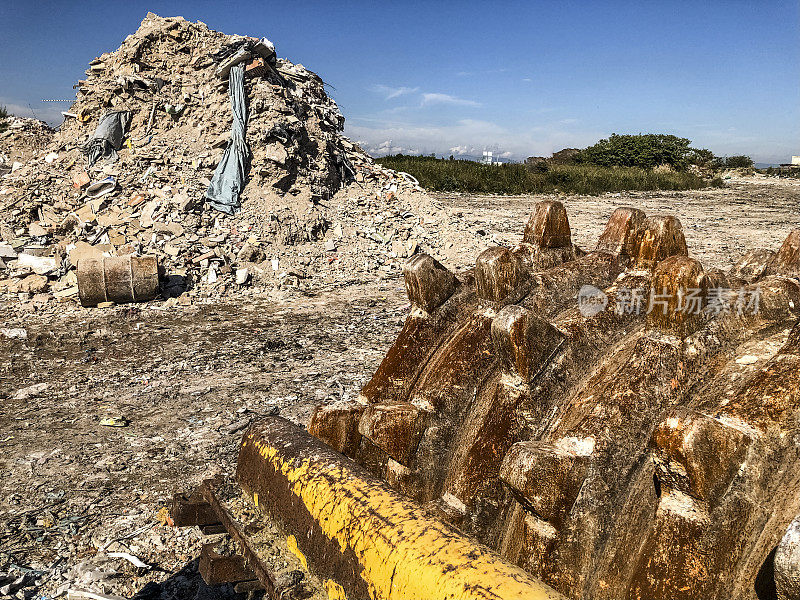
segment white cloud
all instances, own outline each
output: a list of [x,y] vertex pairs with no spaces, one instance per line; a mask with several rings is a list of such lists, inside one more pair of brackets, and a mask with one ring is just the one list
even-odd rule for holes
[[366,152],[375,157],[381,156],[398,154],[415,155],[419,155],[420,151],[415,148],[404,147],[404,146],[395,144],[390,138],[374,144],[364,140],[356,140]]
[[457,156],[471,155],[475,154],[478,150],[473,146],[461,145],[459,146],[454,146],[449,149],[450,154]]
[[439,104],[453,105],[479,107],[481,104],[472,100],[464,99],[452,95],[441,93],[424,93],[422,96],[422,105],[425,106]]
[[555,121],[540,126],[524,128],[507,128],[491,121],[471,119],[464,119],[449,124],[431,126],[412,122],[388,122],[354,119],[346,125],[346,134],[357,141],[366,151],[375,156],[399,153],[408,153],[412,150],[419,154],[429,154],[463,156],[480,156],[483,150],[493,150],[500,158],[521,160],[529,156],[543,156],[566,147],[584,147],[603,137],[604,131],[575,131]]
[[383,95],[385,100],[390,100],[405,95],[412,94],[420,90],[418,87],[405,87],[407,86],[395,87],[388,86],[381,84],[376,84],[369,87],[370,91]]

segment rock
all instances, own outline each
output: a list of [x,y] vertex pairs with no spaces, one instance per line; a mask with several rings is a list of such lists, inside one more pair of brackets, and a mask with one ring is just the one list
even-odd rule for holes
[[236,281],[235,279],[237,285],[244,285],[248,281],[250,277],[250,271],[246,268],[240,268],[236,270]]
[[73,249],[69,253],[69,261],[75,267],[81,259],[88,258],[100,258],[104,253],[113,251],[113,247],[104,244],[92,245],[87,242],[82,241],[78,241]]
[[8,259],[12,260],[17,258],[17,253],[12,246],[5,244],[0,244],[0,259]]
[[33,274],[26,277],[20,282],[19,291],[30,294],[40,293],[46,291],[48,287],[48,280],[46,276]]
[[35,256],[26,253],[22,253],[17,258],[17,267],[28,267],[35,273],[38,275],[45,275],[53,272],[57,269],[56,258]]
[[22,401],[30,399],[39,395],[49,387],[49,384],[45,383],[38,383],[18,390],[13,394],[12,399],[15,400],[22,400]]
[[248,243],[245,243],[237,254],[237,260],[241,262],[247,262],[258,263],[263,261],[266,257],[263,251],[259,248]]
[[265,158],[281,166],[285,165],[288,158],[288,155],[285,148],[279,144],[269,144],[266,149],[265,154]]
[[27,339],[28,335],[26,330],[22,328],[2,328],[0,331],[0,335],[9,339]]
[[32,237],[44,237],[48,235],[49,231],[36,222],[30,224],[28,229],[29,233]]

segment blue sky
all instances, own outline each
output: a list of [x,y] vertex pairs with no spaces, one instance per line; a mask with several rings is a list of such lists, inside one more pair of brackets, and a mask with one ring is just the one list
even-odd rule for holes
[[54,120],[69,104],[42,103],[41,99],[70,99],[91,58],[116,48],[149,11],[203,21],[219,31],[270,37],[280,55],[314,70],[328,83],[347,120],[346,132],[373,153],[402,152],[475,155],[487,148],[516,159],[549,153],[567,146],[585,146],[608,134],[650,132],[678,134],[721,155],[745,153],[762,162],[785,162],[800,151],[800,2],[675,2],[670,0],[629,2],[276,2],[117,2],[62,2],[5,0],[0,7],[0,101],[16,113],[30,116],[29,103],[39,117]]

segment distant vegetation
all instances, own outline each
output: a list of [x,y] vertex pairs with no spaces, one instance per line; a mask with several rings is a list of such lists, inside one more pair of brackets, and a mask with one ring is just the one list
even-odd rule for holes
[[727,169],[752,169],[753,161],[746,156],[716,157],[709,149],[692,148],[690,139],[664,134],[613,135],[584,149],[566,148],[548,157],[530,157],[522,164],[484,165],[473,161],[436,158],[432,156],[395,155],[378,159],[378,163],[395,170],[408,172],[419,180],[421,185],[429,190],[482,193],[518,194],[556,192],[586,194],[623,191],[680,190],[722,186],[723,182],[716,172]]
[[683,171],[693,166],[703,169],[723,170],[732,169],[753,169],[754,163],[750,157],[742,155],[726,157],[716,157],[711,150],[692,148],[690,140],[671,135],[656,134],[623,135],[613,134],[607,139],[602,139],[595,144],[572,154],[572,162],[580,164],[593,164],[601,166],[616,166],[637,167],[649,169],[667,166],[678,171]]
[[753,168],[754,164],[753,160],[749,157],[744,155],[735,155],[737,156],[723,157],[715,157],[712,162],[712,167],[719,169],[749,169]]
[[769,176],[775,176],[783,178],[800,178],[800,166],[790,166],[781,168],[770,167],[758,170],[759,172]]
[[607,139],[603,139],[576,154],[573,159],[576,163],[587,163],[602,166],[619,166],[649,169],[665,165],[679,171],[686,170],[692,159],[705,152],[713,158],[711,151],[691,149],[690,140],[671,135],[657,134],[623,135],[613,134]]
[[395,155],[376,159],[384,167],[406,172],[417,178],[422,186],[429,190],[476,193],[521,194],[558,192],[588,195],[619,191],[675,190],[696,189],[714,185],[722,185],[722,180],[716,179],[711,182],[693,173],[666,169],[647,169],[636,167],[611,167],[588,164],[552,164],[543,169],[526,164],[485,165],[468,160],[449,160],[417,156]]
[[9,115],[5,106],[0,106],[0,133],[7,129],[8,125],[7,119]]

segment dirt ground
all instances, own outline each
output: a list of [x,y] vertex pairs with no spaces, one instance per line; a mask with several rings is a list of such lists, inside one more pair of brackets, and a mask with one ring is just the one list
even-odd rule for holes
[[[193,575],[201,537],[193,529],[175,530],[163,523],[163,510],[174,492],[186,492],[207,476],[232,473],[241,433],[253,418],[276,410],[302,424],[315,404],[354,396],[379,363],[400,328],[409,307],[399,277],[302,294],[283,292],[216,305],[165,308],[159,303],[92,310],[50,302],[45,307],[17,303],[0,305],[0,596],[53,598],[75,588],[123,596],[204,598],[220,593],[203,587]],[[708,266],[728,267],[750,247],[777,248],[791,229],[800,227],[800,182],[762,180],[731,180],[725,189],[659,194],[643,193],[564,198],[576,243],[590,250],[615,206],[637,206],[649,213],[672,213],[681,219],[691,253]],[[471,267],[479,251],[493,244],[518,242],[536,197],[437,195],[434,200],[448,213],[451,230],[439,232],[439,259],[452,268]],[[136,567],[119,552],[135,556],[151,567]],[[111,417],[124,427],[109,427],[100,422]]]

